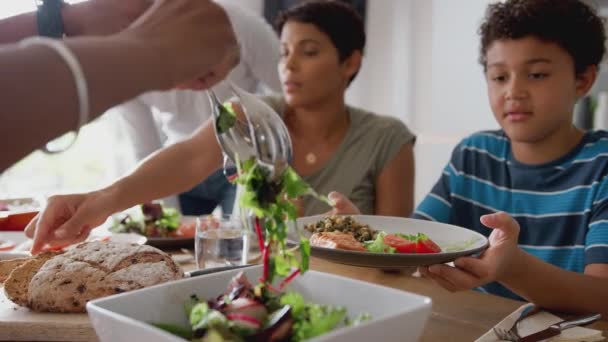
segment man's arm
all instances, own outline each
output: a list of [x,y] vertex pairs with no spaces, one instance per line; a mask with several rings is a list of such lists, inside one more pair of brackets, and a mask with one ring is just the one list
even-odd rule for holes
[[[127,27],[131,22],[145,11],[150,6],[151,2],[146,0],[89,0],[89,1],[72,5],[67,5],[62,8],[62,17],[66,36],[89,35],[105,35],[117,32]],[[15,42],[31,36],[38,36],[37,17],[36,12],[30,12],[0,20],[0,44],[5,44]]]
[[[52,50],[43,46],[34,46],[26,48],[10,46],[0,49],[0,69],[2,73],[0,80],[0,107],[4,118],[0,127],[0,135],[4,143],[14,147],[6,149],[0,162],[1,171],[30,152],[68,130],[76,129],[78,122],[78,105],[74,80],[65,62]],[[78,58],[84,71],[89,93],[91,119],[101,114],[113,104],[122,102],[142,92],[148,87],[156,89],[169,87],[171,83],[170,79],[161,73],[148,72],[162,67],[162,63],[149,55],[150,49],[135,41],[128,39],[82,38],[68,43],[69,47]]]
[[[234,60],[235,39],[225,12],[212,2],[199,0],[159,0],[127,30],[109,37],[91,37],[67,39],[65,43],[81,64],[87,84],[90,103],[90,119],[95,118],[110,107],[133,97],[147,90],[168,89],[180,83],[217,73],[218,64],[229,69],[234,65],[223,61]],[[0,145],[13,147],[4,152],[0,161],[0,171],[4,169],[41,145],[65,132],[77,128],[78,108],[75,84],[69,69],[56,52],[44,46],[34,46],[23,48],[16,45],[0,46],[0,106],[3,119],[0,128]]]

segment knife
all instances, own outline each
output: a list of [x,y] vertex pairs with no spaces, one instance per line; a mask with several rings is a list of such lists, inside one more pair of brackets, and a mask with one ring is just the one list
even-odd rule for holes
[[530,335],[524,337],[519,340],[519,342],[534,342],[543,340],[560,334],[562,330],[568,329],[574,327],[589,324],[598,320],[601,318],[601,314],[593,314],[570,320],[562,321],[551,326],[543,330]]
[[185,272],[185,277],[194,277],[204,275],[231,270],[250,267],[257,266],[257,264],[248,264],[244,265],[236,265],[217,267],[199,270],[197,270],[189,272]]

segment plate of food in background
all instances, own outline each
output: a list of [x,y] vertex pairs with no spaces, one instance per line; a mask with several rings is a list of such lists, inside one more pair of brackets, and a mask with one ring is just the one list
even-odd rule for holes
[[357,266],[381,268],[396,268],[437,264],[451,262],[457,258],[482,252],[488,245],[488,239],[480,233],[462,227],[430,221],[393,217],[360,215],[346,216],[321,216],[300,217],[296,222],[298,229],[290,231],[291,240],[295,240],[298,233],[310,239],[311,254],[316,257],[339,263]]
[[110,225],[108,230],[112,233],[118,234],[127,233],[134,233],[147,237],[147,244],[158,248],[165,249],[194,248],[195,222],[196,216],[182,216],[177,209],[165,207],[159,203],[145,203],[136,207],[112,216]]

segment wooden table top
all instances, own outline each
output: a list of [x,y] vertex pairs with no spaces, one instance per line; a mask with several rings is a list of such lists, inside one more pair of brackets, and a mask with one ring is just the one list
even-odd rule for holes
[[[473,341],[483,335],[495,325],[523,304],[522,302],[473,291],[468,291],[452,293],[440,287],[429,279],[413,277],[407,272],[389,273],[374,269],[342,265],[333,263],[316,258],[311,258],[311,269],[318,271],[331,273],[373,283],[407,291],[430,297],[433,302],[432,313],[422,334],[421,341]],[[608,321],[602,320],[587,327],[604,331],[604,337],[608,337]]]
[[[450,293],[428,279],[413,277],[410,272],[395,272],[389,273],[374,269],[350,266],[333,263],[313,257],[311,261],[311,269],[343,276],[411,292],[429,297],[433,300],[432,312],[419,341],[474,341],[524,303],[474,291]],[[87,316],[83,314],[77,315],[47,314],[33,313],[24,308],[13,308],[16,306],[6,304],[5,317],[0,314],[0,340],[72,340],[95,340],[93,331]],[[608,321],[604,320],[588,326],[603,331],[604,336],[608,337]],[[183,265],[184,270],[191,270],[196,267],[192,263]],[[59,331],[55,328],[64,327]],[[0,300],[0,310],[3,301]]]

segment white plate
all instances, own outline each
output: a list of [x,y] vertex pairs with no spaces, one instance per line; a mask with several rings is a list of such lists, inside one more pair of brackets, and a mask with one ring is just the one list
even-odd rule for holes
[[31,239],[27,238],[23,231],[2,231],[0,234],[0,240],[5,241],[10,241],[14,243],[15,247],[7,252],[20,252],[29,251],[31,248]]
[[[323,336],[308,341],[381,341],[385,342],[410,341],[417,341],[428,318],[431,307],[431,299],[423,296],[320,272],[310,271],[304,275],[296,277],[290,285],[291,289],[300,292],[309,302],[345,306],[350,318],[362,313],[369,313],[373,320],[355,327],[337,329]],[[187,327],[187,318],[184,311],[184,304],[193,293],[202,298],[214,298],[219,294],[224,292],[230,279],[241,270],[232,270],[163,284],[144,289],[95,300],[87,304],[87,310],[100,341],[126,342],[131,341],[183,341],[183,339],[154,327],[146,322],[177,324]],[[262,266],[257,266],[243,270],[250,280],[258,279],[262,273]]]
[[[396,254],[362,252],[316,247],[311,247],[311,252],[313,256],[339,263],[365,267],[386,268],[395,268],[439,264],[452,261],[459,257],[470,255],[483,251],[489,245],[486,237],[474,231],[462,227],[430,221],[392,217],[361,215],[351,215],[355,220],[363,224],[368,224],[371,228],[389,233],[400,233],[409,234],[424,233],[442,248],[442,253],[426,254]],[[324,215],[298,218],[297,223],[301,232],[310,237],[311,233],[305,230],[304,225],[313,224],[323,219]],[[292,241],[294,235],[293,230],[290,234]]]
[[[174,249],[187,248],[194,249],[194,237],[145,237],[145,236],[133,233],[114,233],[109,230],[114,221],[113,216],[110,216],[103,225],[93,230],[97,235],[110,236],[133,235],[144,237],[146,239],[145,243],[160,249]],[[180,219],[180,224],[194,224],[195,220],[197,216],[182,215]]]
[[145,244],[147,242],[147,238],[145,236],[133,233],[127,233],[115,234],[108,231],[105,228],[101,227],[92,230],[86,241],[105,240],[114,242],[125,243],[131,243],[141,245]]

